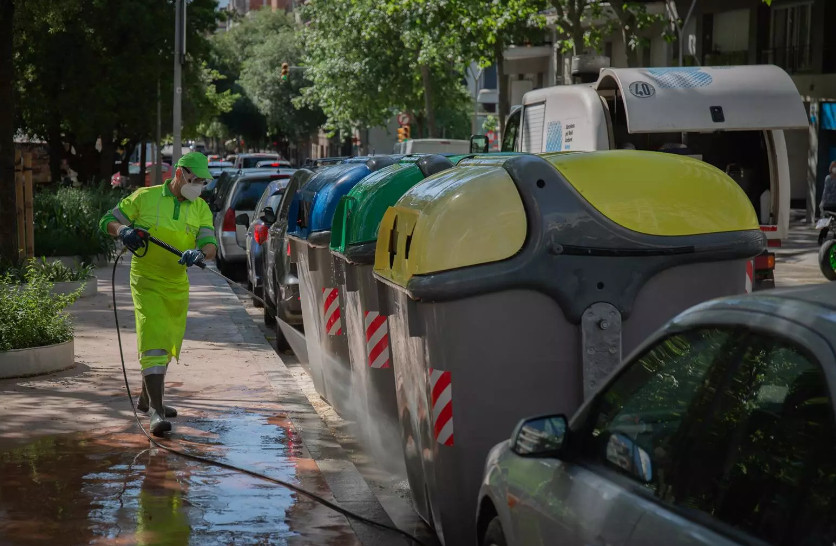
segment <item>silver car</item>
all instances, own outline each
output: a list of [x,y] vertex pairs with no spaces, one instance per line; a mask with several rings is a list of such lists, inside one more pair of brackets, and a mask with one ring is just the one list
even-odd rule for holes
[[288,178],[285,174],[257,172],[250,174],[245,172],[234,179],[214,217],[215,236],[219,244],[216,263],[221,273],[229,277],[242,277],[246,269],[246,250],[237,243],[239,239],[244,240],[248,228],[236,221],[236,217],[244,213],[251,222],[256,205],[268,184],[276,178]]
[[833,421],[836,378],[836,285],[819,285],[784,291],[770,290],[751,296],[727,298],[702,304],[683,313],[645,343],[570,420],[561,415],[530,418],[520,423],[510,439],[494,447],[488,457],[477,510],[478,543],[485,545],[596,544],[629,545],[715,545],[734,544],[831,545],[836,543],[836,426]]

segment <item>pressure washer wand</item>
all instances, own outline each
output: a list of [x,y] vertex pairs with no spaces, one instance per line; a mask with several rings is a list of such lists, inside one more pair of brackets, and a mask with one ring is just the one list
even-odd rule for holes
[[[181,251],[165,242],[149,234],[143,236],[144,238],[162,248],[179,257],[183,256]],[[236,283],[216,270],[207,267],[207,264],[202,260],[193,264],[205,270],[209,271],[228,282],[232,285],[237,287]],[[242,288],[241,289],[246,291],[250,296],[265,304],[264,300],[252,292]]]

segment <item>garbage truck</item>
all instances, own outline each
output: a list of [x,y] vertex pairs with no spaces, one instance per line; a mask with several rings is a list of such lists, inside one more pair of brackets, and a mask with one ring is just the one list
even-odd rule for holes
[[[521,107],[512,111],[507,120],[502,141],[502,150],[535,153],[559,151],[588,151],[618,149],[661,151],[694,157],[721,169],[738,183],[752,202],[769,247],[779,247],[788,234],[790,208],[790,176],[784,130],[808,128],[808,117],[795,84],[785,71],[771,64],[727,67],[617,68],[601,68],[597,82],[558,86],[530,91],[523,96]],[[774,287],[774,254],[767,251],[753,261],[753,289]]]

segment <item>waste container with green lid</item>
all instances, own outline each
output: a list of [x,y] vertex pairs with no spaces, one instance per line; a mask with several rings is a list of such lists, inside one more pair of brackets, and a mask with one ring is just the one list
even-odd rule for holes
[[297,264],[309,364],[317,392],[328,401],[337,413],[346,418],[352,415],[350,362],[345,332],[342,326],[342,313],[329,246],[332,221],[339,200],[364,177],[394,164],[401,156],[376,156],[371,158],[351,158],[340,164],[327,167],[310,178],[296,193],[288,211],[288,237],[291,247],[290,261]]
[[331,234],[331,248],[340,298],[343,305],[343,321],[347,333],[352,376],[352,398],[356,403],[357,417],[367,444],[377,461],[399,471],[403,466],[394,379],[389,348],[388,326],[385,317],[379,314],[377,285],[372,275],[375,248],[379,224],[387,208],[395,203],[405,192],[428,176],[450,168],[465,156],[421,155],[405,156],[396,164],[368,176],[357,184],[340,201],[335,212]]
[[631,349],[658,327],[682,310],[707,299],[745,291],[747,264],[766,245],[751,204],[737,184],[718,169],[692,158],[652,152],[608,151],[470,159],[413,187],[384,216],[379,231],[373,274],[384,287],[379,307],[388,320],[405,459],[416,508],[448,545],[475,543],[475,507],[484,461],[491,446],[507,438],[517,421],[533,414],[572,413]]

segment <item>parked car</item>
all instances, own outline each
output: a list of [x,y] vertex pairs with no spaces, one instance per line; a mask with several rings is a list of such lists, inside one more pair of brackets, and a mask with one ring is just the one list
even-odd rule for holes
[[215,214],[214,219],[215,236],[219,244],[216,263],[221,273],[232,278],[242,277],[246,270],[246,250],[238,245],[238,239],[245,235],[246,229],[236,222],[236,216],[245,213],[251,222],[257,204],[269,183],[274,180],[290,178],[288,174],[255,172],[255,173],[244,172],[239,174],[234,174],[228,191],[223,195],[220,208],[214,204],[209,204]]
[[222,173],[226,171],[234,171],[232,163],[228,162],[209,162],[208,168],[213,177],[204,187],[200,197],[209,203],[219,179]]
[[265,161],[260,161],[256,164],[256,168],[271,168],[269,167],[278,168],[292,168],[290,161],[284,160],[263,160]]
[[211,209],[216,212],[221,209],[225,200],[235,181],[243,174],[262,174],[266,175],[273,174],[279,174],[289,178],[295,171],[294,169],[276,168],[251,169],[241,170],[233,168],[234,169],[224,169],[215,184],[207,184],[207,186],[212,185],[211,189],[205,191],[209,194],[207,200]]
[[[276,211],[276,220],[269,228],[263,256],[263,291],[265,303],[265,313],[269,313],[292,326],[302,326],[302,315],[296,263],[291,263],[289,241],[286,236],[288,225],[288,212],[294,196],[300,187],[312,177],[315,171],[310,169],[299,169],[293,174],[284,190]],[[290,347],[278,322],[276,329],[277,345],[280,350],[286,350]]]
[[233,166],[238,169],[246,169],[255,168],[260,161],[277,161],[281,159],[280,154],[270,153],[243,153],[238,155]]
[[208,156],[207,154],[207,159],[210,163],[214,162],[218,162],[222,161],[221,156],[217,154],[209,154]]
[[644,343],[576,413],[569,424],[564,415],[536,417],[520,422],[510,440],[493,447],[488,457],[478,505],[478,542],[483,545],[562,544],[674,545],[775,544],[832,545],[836,539],[836,431],[834,416],[836,385],[836,285],[818,285],[726,298],[702,304],[684,312]]
[[[130,163],[128,169],[128,176],[124,176],[119,172],[114,173],[111,178],[111,184],[112,188],[127,188],[130,184],[130,175],[139,175],[140,170],[140,166],[138,162]],[[144,186],[148,187],[152,185],[154,169],[156,168],[156,163],[152,162],[146,162],[145,181]],[[168,179],[173,178],[173,169],[169,163],[162,163],[162,178],[161,183]]]
[[[250,290],[259,298],[263,298],[263,287],[262,280],[264,245],[267,239],[268,229],[276,219],[276,212],[283,192],[288,183],[289,178],[281,178],[275,180],[271,180],[265,189],[255,208],[255,212],[252,221],[246,213],[241,213],[236,216],[236,224],[244,226],[247,230],[243,237],[238,239],[238,244],[247,251],[247,279]],[[275,316],[265,310],[264,319],[266,324],[271,325],[275,320]],[[253,297],[253,304],[257,307],[263,307],[262,302]]]

